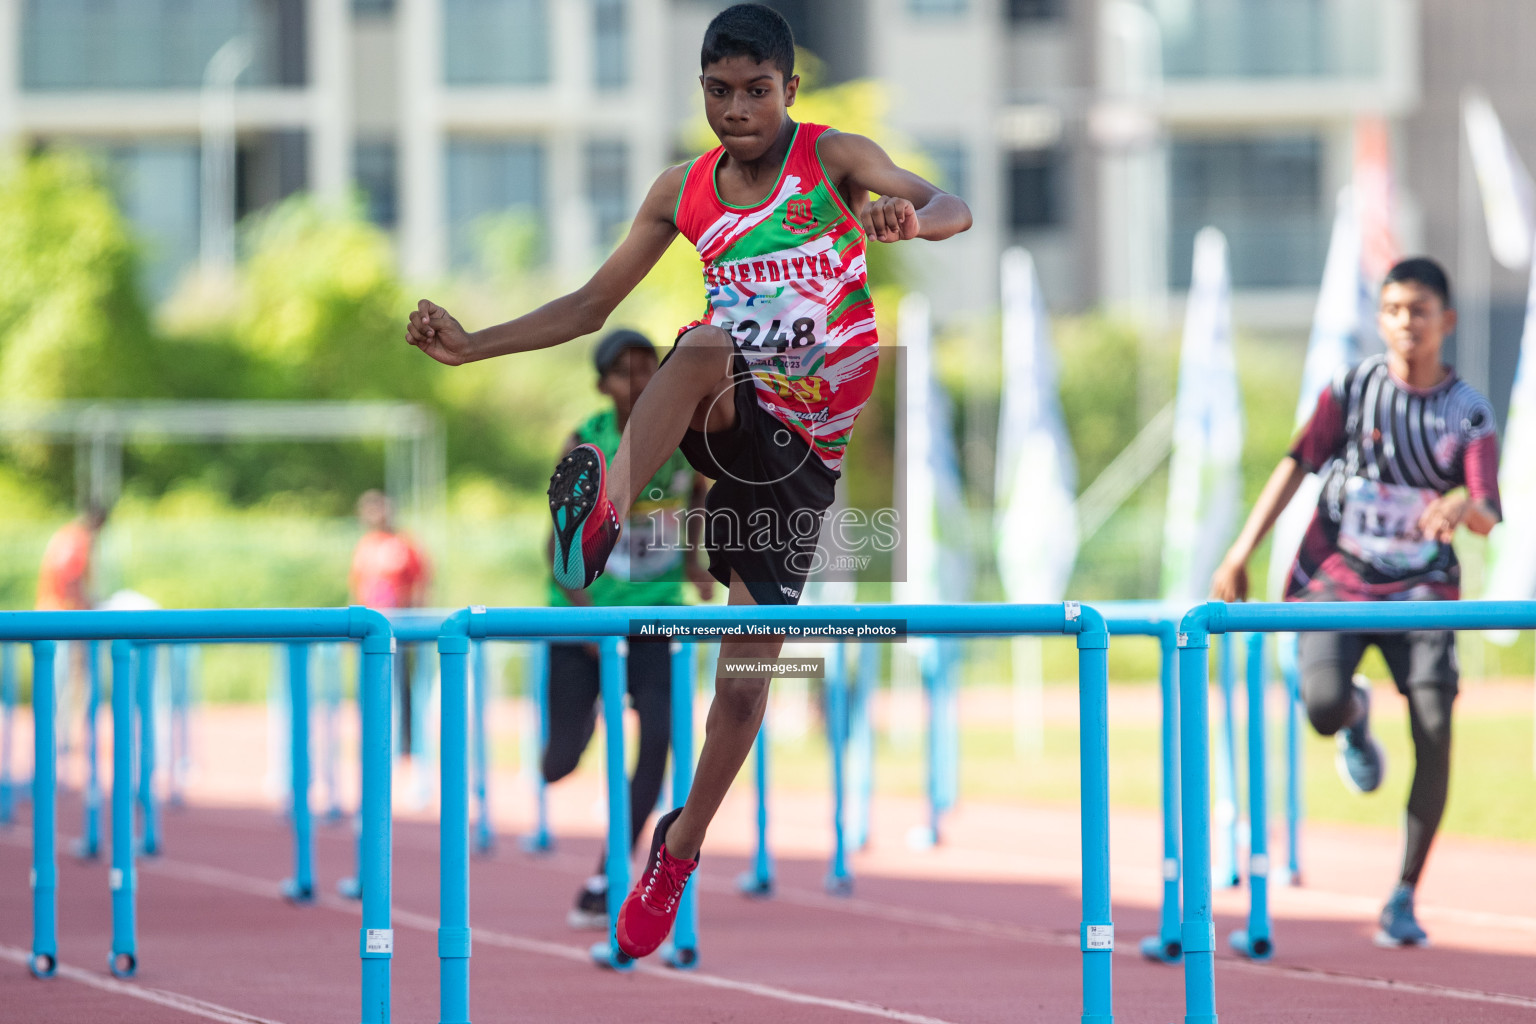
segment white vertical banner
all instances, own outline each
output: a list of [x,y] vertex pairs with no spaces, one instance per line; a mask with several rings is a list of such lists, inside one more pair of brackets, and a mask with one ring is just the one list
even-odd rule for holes
[[[1063,598],[1075,561],[1078,544],[1075,455],[1069,443],[1061,413],[1048,316],[1033,259],[1025,249],[1011,248],[1002,255],[1000,270],[1002,313],[1002,384],[998,431],[995,494],[994,545],[1000,579],[1008,601],[1018,603],[1058,602]],[[1018,752],[1038,754],[1043,746],[1043,688],[1040,641],[1034,638],[1016,638],[1011,646],[1014,692],[1015,745]]]
[[1182,343],[1162,566],[1163,599],[1190,604],[1206,597],[1212,575],[1236,529],[1242,498],[1241,458],[1243,434],[1241,399],[1232,338],[1231,291],[1226,239],[1219,230],[1207,226],[1196,235],[1192,279]]
[[[1499,485],[1504,522],[1491,538],[1492,563],[1486,599],[1525,600],[1536,597],[1536,265],[1533,266],[1518,366],[1512,391],[1500,462]],[[1488,637],[1505,646],[1515,641],[1516,631],[1490,631]]]
[[1536,234],[1536,185],[1507,135],[1492,105],[1482,93],[1470,90],[1462,99],[1463,122],[1486,223],[1490,252],[1501,265],[1512,270],[1523,269],[1531,263],[1533,239]]
[[[1295,425],[1298,429],[1310,419],[1318,399],[1339,371],[1356,363],[1365,355],[1364,336],[1371,322],[1366,305],[1369,295],[1362,271],[1362,236],[1353,188],[1345,187],[1338,193],[1335,218],[1303,370],[1302,382],[1295,414]],[[1303,481],[1293,499],[1282,512],[1274,527],[1267,590],[1271,601],[1280,599],[1302,538],[1311,519],[1321,492],[1321,479],[1310,473]]]

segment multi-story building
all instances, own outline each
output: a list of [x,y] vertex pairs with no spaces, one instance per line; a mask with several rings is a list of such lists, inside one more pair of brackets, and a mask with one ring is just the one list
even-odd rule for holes
[[[888,85],[891,124],[926,150],[943,183],[971,201],[977,224],[969,235],[915,254],[941,317],[988,309],[995,303],[997,254],[1009,244],[1033,250],[1053,308],[1118,307],[1160,318],[1188,280],[1193,233],[1208,223],[1226,230],[1241,313],[1251,321],[1302,325],[1311,312],[1337,189],[1349,179],[1354,118],[1365,113],[1386,118],[1396,145],[1402,235],[1413,246],[1454,253],[1461,225],[1455,108],[1460,85],[1477,78],[1483,45],[1506,34],[1493,8],[1530,20],[1524,0],[1487,0],[1475,18],[1452,0],[780,0],[803,45],[820,54],[833,81],[872,75]],[[695,56],[703,28],[719,0],[0,0],[0,138],[25,146],[73,142],[99,149],[112,163],[123,204],[148,240],[161,290],[200,253],[201,146],[217,109],[206,83],[211,56],[233,36],[248,39],[250,60],[234,88],[235,211],[242,215],[300,188],[335,197],[361,185],[372,217],[395,233],[406,272],[426,276],[475,259],[477,226],[486,215],[513,212],[537,225],[547,260],[568,276],[589,268],[618,235],[655,173],[678,155],[679,128],[697,112]],[[1520,60],[1501,62],[1486,85],[1520,128],[1536,122]]]

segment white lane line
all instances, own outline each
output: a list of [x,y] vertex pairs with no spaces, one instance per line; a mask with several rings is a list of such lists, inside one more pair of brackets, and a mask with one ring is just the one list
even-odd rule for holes
[[[780,887],[775,892],[775,898],[801,906],[1026,943],[1075,947],[1079,939],[1069,934],[967,918]],[[1536,998],[1504,993],[1341,973],[1312,967],[1257,963],[1221,958],[1214,962],[1219,969],[1290,977],[1300,980],[1497,1005],[1536,1009]],[[695,972],[681,972],[640,964],[643,973],[667,979],[741,991],[790,1002],[826,1006],[913,1024],[947,1024],[938,1019],[858,1002],[832,999]],[[165,873],[272,899],[278,883],[208,866],[160,858],[157,862],[140,861],[141,870],[155,871],[158,866],[175,869]],[[588,950],[474,928],[476,939],[489,944],[586,963],[591,962]],[[399,922],[435,933],[437,920],[396,907],[391,911]],[[360,908],[353,902],[322,894],[320,905],[360,916]],[[532,867],[568,859],[557,857],[529,858]],[[1116,951],[1127,956],[1139,956],[1136,948],[1121,946]],[[729,888],[728,883],[708,885],[711,890]]]
[[[638,971],[652,978],[738,992],[794,1004],[815,1006],[907,1024],[954,1024],[940,1018],[895,1009],[868,1002],[820,996],[771,985],[749,982],[694,971],[686,972],[637,963]],[[205,865],[160,857],[153,861],[141,861],[141,870],[273,899],[276,883]],[[479,943],[586,964],[592,963],[589,947],[576,947],[475,927],[474,940]],[[398,927],[408,927],[436,935],[437,919],[396,906],[392,908],[392,923]],[[316,905],[360,917],[361,909],[356,902],[321,893]]]
[[1536,998],[1482,990],[1458,988],[1425,982],[1412,982],[1348,974],[1312,967],[1251,963],[1243,961],[1217,960],[1216,965],[1243,972],[1264,975],[1278,974],[1319,982],[1415,995],[1439,997],[1486,1004],[1536,1009]]
[[[251,1014],[187,995],[96,975],[76,967],[60,964],[57,969],[57,976],[112,994],[134,998],[223,1024],[281,1024],[281,1022]],[[0,958],[26,966],[32,957],[29,951],[0,944]]]

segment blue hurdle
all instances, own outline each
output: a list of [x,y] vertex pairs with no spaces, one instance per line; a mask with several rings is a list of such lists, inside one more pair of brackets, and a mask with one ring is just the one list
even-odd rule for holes
[[98,722],[102,691],[100,645],[99,641],[91,640],[86,643],[88,689],[85,716],[85,753],[87,764],[87,779],[82,801],[83,809],[82,836],[74,843],[73,852],[78,858],[90,860],[98,857],[100,852],[102,789],[100,784]]
[[[112,939],[108,968],[119,977],[131,977],[137,970],[135,849],[133,841],[132,740],[133,686],[129,683],[134,642],[206,640],[361,640],[365,670],[363,691],[363,746],[364,898],[359,943],[361,963],[361,1021],[365,1024],[387,1024],[390,1018],[390,970],[393,951],[390,898],[391,828],[389,735],[391,655],[394,643],[387,620],[378,613],[359,607],[343,609],[212,611],[0,612],[0,640],[33,644],[35,673],[50,679],[56,640],[112,640],[115,685],[112,696],[114,740],[112,802]],[[34,687],[37,769],[34,773],[33,864],[33,939],[30,969],[41,978],[53,974],[57,967],[56,900],[57,873],[54,687]]]
[[[1241,632],[1262,633],[1325,631],[1362,631],[1536,629],[1536,602],[1504,601],[1429,601],[1425,602],[1313,602],[1233,604],[1214,602],[1192,609],[1181,622],[1179,640],[1182,735],[1203,735],[1208,727],[1208,700],[1203,682],[1208,671],[1210,636]],[[1216,1024],[1214,973],[1215,934],[1211,903],[1212,890],[1209,751],[1205,745],[1186,743],[1181,750],[1182,796],[1182,836],[1185,855],[1183,926],[1186,1024]]]
[[[438,641],[444,694],[439,943],[441,1024],[460,1024],[469,1020],[469,962],[471,939],[468,915],[467,655],[470,640],[527,638],[541,636],[604,640],[605,714],[616,717],[620,685],[617,637],[638,633],[640,623],[651,623],[663,634],[670,625],[685,624],[698,635],[736,634],[744,621],[768,627],[836,620],[863,622],[878,620],[904,621],[907,635],[949,636],[1076,635],[1078,644],[1081,733],[1083,904],[1080,937],[1082,960],[1084,1024],[1108,1024],[1112,1019],[1113,924],[1111,917],[1108,847],[1107,656],[1109,636],[1101,616],[1091,608],[1069,603],[1053,605],[929,605],[720,608],[654,608],[650,607],[467,609],[450,616]],[[622,729],[611,728],[610,756],[622,752]],[[627,816],[622,840],[610,842],[610,853],[627,845]],[[609,771],[622,775],[623,761],[616,758]],[[610,960],[617,969],[629,966],[620,955]],[[610,886],[610,907],[623,897]]]
[[768,839],[769,820],[768,785],[768,765],[770,736],[768,719],[765,713],[754,744],[755,842],[751,867],[738,878],[738,890],[746,895],[757,898],[770,898],[774,889],[774,875]]
[[520,844],[525,851],[535,854],[549,853],[554,847],[554,840],[549,825],[547,785],[544,780],[540,762],[542,751],[548,747],[550,725],[548,705],[549,677],[549,653],[547,644],[538,643],[531,646],[525,676],[525,686],[534,720],[532,736],[525,737],[523,762],[530,778],[534,780],[536,817],[534,831],[521,839]]
[[1278,659],[1286,696],[1286,815],[1287,861],[1283,876],[1284,883],[1297,887],[1302,884],[1299,826],[1302,816],[1301,744],[1303,707],[1300,685],[1299,657],[1296,634],[1281,634],[1277,639]]
[[0,645],[0,825],[12,824],[14,814],[13,745],[12,739],[14,715],[18,694],[18,685],[14,644]]

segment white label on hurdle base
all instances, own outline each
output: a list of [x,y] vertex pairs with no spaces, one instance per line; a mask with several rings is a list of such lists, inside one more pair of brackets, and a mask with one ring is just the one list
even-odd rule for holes
[[1182,632],[1177,633],[1177,646],[1180,648],[1184,648],[1188,646],[1188,634]]
[[112,868],[109,873],[109,888],[113,891],[117,891],[121,889],[123,885],[123,871],[118,868]]
[[393,953],[393,929],[367,929],[366,942],[366,953]]
[[1112,951],[1114,947],[1114,930],[1113,925],[1086,925],[1086,948],[1091,951]]
[[1170,857],[1163,859],[1163,876],[1166,881],[1178,881],[1180,873],[1180,868],[1179,861],[1175,858]]
[[1250,877],[1267,877],[1270,869],[1269,857],[1265,854],[1255,854],[1250,857],[1249,866],[1249,871]]

